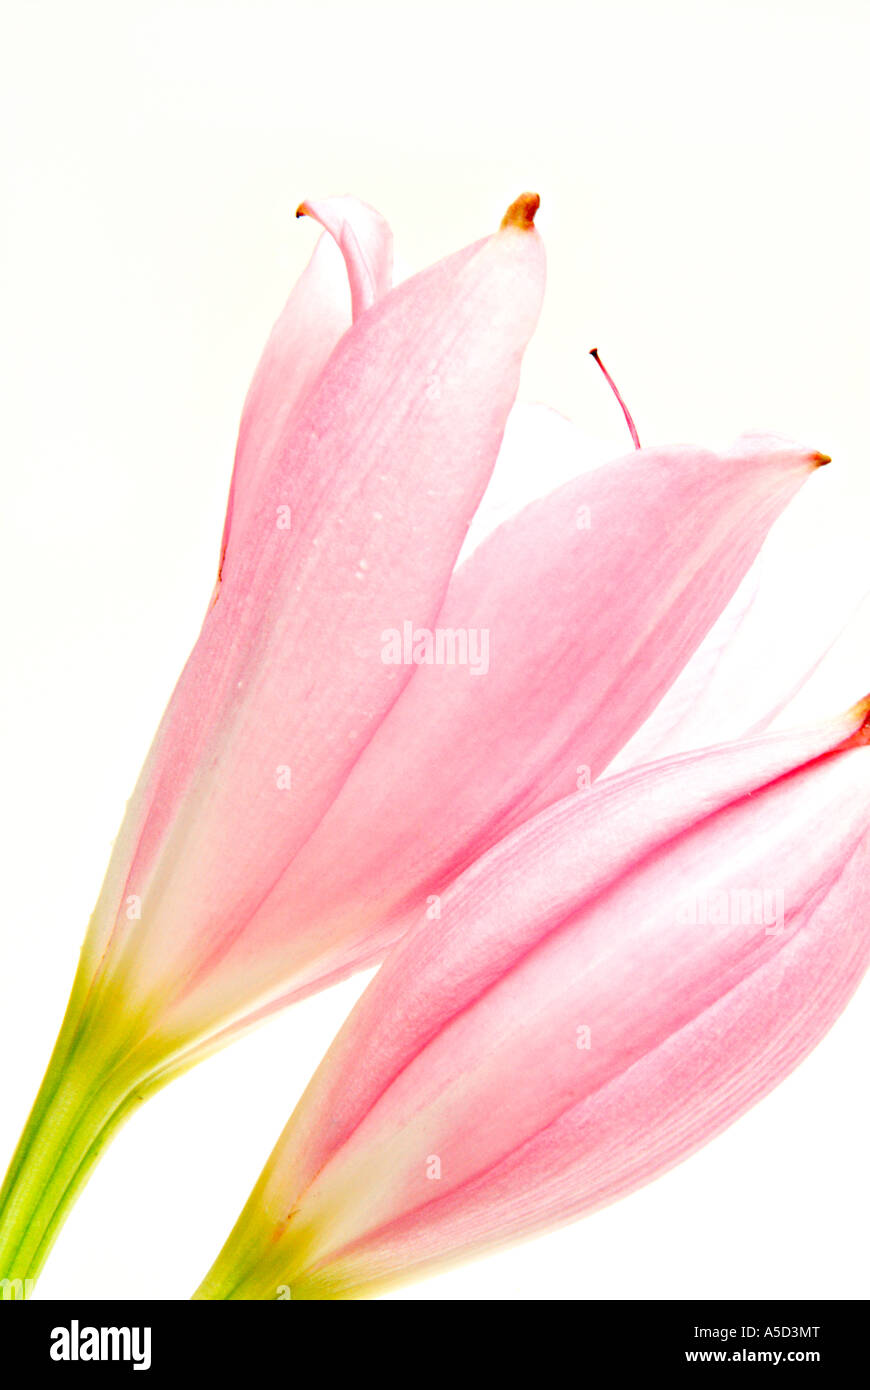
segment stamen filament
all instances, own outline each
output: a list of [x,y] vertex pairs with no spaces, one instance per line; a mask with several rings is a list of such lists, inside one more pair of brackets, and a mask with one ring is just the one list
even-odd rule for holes
[[641,449],[639,436],[631,415],[622,397],[613,380],[600,358],[596,347],[589,352],[597,363],[611,388],[622,410],[636,449]]

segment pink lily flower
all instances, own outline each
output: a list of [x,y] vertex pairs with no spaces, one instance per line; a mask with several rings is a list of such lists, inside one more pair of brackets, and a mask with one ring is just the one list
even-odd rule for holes
[[[200,636],[172,696],[125,817],[87,936],[66,1017],[46,1077],[0,1196],[0,1277],[35,1278],[73,1198],[117,1127],[146,1095],[269,1012],[377,960],[461,871],[518,825],[598,775],[650,714],[736,590],[777,516],[826,456],[774,437],[746,436],[723,455],[688,446],[639,450],[552,493],[500,528],[454,573],[457,555],[497,457],[543,292],[545,258],[533,224],[538,197],[526,194],[510,207],[499,232],[391,289],[391,234],[379,215],[350,198],[304,203],[300,209],[327,228],[269,340],[244,407],[216,587]],[[433,642],[478,639],[478,662],[428,661]]]
[[423,919],[392,951],[335,1041],[279,1141],[238,1223],[196,1297],[210,1299],[342,1298],[367,1296],[595,1210],[656,1177],[713,1137],[782,1080],[818,1042],[849,1000],[870,960],[870,698],[837,721],[677,757],[611,778],[542,812],[482,858],[445,894],[439,922]]

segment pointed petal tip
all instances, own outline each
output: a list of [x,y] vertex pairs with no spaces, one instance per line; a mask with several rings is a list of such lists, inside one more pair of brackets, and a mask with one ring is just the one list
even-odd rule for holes
[[534,223],[534,219],[540,205],[540,196],[536,193],[525,192],[521,194],[508,208],[501,222],[501,229],[514,228],[525,231],[532,230]]
[[850,742],[860,744],[870,744],[870,694],[854,705],[849,712],[849,716],[855,720],[858,726]]
[[813,472],[820,467],[830,464],[832,460],[830,455],[810,448],[804,442],[785,435],[750,430],[738,436],[733,447],[743,454],[758,455],[773,463],[800,469],[802,473]]
[[295,216],[297,219],[308,214],[308,205],[306,200],[304,200],[296,207]]

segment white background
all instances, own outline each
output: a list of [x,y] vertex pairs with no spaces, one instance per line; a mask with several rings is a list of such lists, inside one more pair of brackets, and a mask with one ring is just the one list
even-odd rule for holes
[[[785,623],[798,636],[837,578],[870,584],[870,560],[861,553],[870,491],[867,439],[868,327],[868,8],[864,0],[592,3],[214,3],[7,3],[0,46],[0,128],[2,132],[3,660],[0,1167],[13,1147],[45,1065],[117,823],[167,696],[196,633],[212,584],[239,409],[261,342],[312,247],[316,229],[291,217],[301,197],[355,191],[391,218],[401,258],[414,269],[490,231],[521,189],[538,188],[550,269],[545,314],[527,358],[522,395],[556,405],[621,454],[629,445],[616,406],[585,352],[597,343],[632,407],[644,442],[720,442],[751,426],[787,432],[836,460],[801,498],[779,541],[800,575]],[[870,1007],[866,986],[828,1038],[778,1091],[695,1158],[638,1194],[583,1223],[408,1289],[403,1298],[863,1297],[868,1290],[867,1077]],[[359,978],[298,1007],[175,1083],[138,1113],[110,1150],[67,1224],[38,1289],[42,1297],[187,1297],[212,1260],[303,1085],[363,984]],[[501,484],[520,501],[535,481],[519,471]]]

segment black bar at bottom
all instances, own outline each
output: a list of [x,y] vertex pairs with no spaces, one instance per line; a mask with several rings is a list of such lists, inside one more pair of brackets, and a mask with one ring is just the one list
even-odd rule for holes
[[236,1372],[283,1372],[291,1376],[322,1374],[332,1385],[344,1364],[350,1373],[429,1380],[442,1367],[446,1377],[491,1381],[505,1371],[515,1380],[522,1377],[517,1357],[532,1354],[538,1366],[535,1381],[569,1377],[578,1383],[591,1374],[700,1375],[717,1370],[823,1371],[826,1375],[861,1368],[868,1339],[866,1301],[581,1302],[465,1303],[383,1301],[363,1304],[112,1302],[16,1302],[0,1310],[0,1364],[6,1373],[14,1366],[17,1385],[31,1369],[52,1375],[148,1374],[217,1372],[224,1380]]

